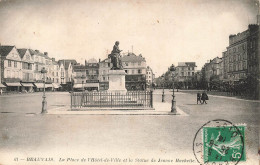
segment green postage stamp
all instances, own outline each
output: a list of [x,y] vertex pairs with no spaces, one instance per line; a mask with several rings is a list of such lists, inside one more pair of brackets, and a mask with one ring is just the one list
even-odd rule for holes
[[245,138],[244,140],[245,134],[245,126],[220,126],[218,127],[203,127],[203,147],[204,163],[209,162],[233,162],[244,161],[246,160],[245,153],[245,145],[244,147]]
[[245,138],[246,132],[246,125],[242,124],[234,125],[229,121],[222,119],[217,119],[215,120],[211,120],[206,123],[197,131],[193,141],[193,152],[196,159],[198,163],[202,164],[227,165],[237,164],[240,162],[246,162],[246,136]]

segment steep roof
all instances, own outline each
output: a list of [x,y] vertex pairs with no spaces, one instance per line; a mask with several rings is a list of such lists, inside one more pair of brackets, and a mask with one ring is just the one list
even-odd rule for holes
[[121,60],[124,62],[140,62],[144,61],[145,62],[146,61],[144,57],[143,58],[141,54],[139,55],[138,56],[133,53],[128,53],[128,54],[121,57]]
[[29,48],[29,52],[31,55],[35,55],[36,53],[34,50],[30,49]]
[[17,49],[19,54],[20,54],[20,57],[23,58],[27,50],[28,49]]
[[7,56],[15,46],[0,46],[0,55],[3,56]]
[[65,69],[68,69],[70,62],[72,66],[73,65],[76,65],[77,64],[76,60],[72,59],[62,59],[64,60],[59,60],[58,62],[60,66],[61,62],[63,64]]

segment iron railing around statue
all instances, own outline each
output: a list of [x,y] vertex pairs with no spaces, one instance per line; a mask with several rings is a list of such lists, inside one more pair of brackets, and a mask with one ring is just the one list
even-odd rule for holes
[[111,108],[141,108],[153,108],[153,95],[152,91],[129,91],[125,93],[127,94],[116,93],[102,92],[72,92],[71,95],[71,109],[78,108],[92,107]]

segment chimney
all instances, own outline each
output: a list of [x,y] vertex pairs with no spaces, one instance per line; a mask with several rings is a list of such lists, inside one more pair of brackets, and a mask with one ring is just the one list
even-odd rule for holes
[[99,62],[100,64],[101,60],[99,57]]
[[48,52],[44,52],[44,55],[48,56]]
[[52,58],[53,63],[55,60],[55,58]]

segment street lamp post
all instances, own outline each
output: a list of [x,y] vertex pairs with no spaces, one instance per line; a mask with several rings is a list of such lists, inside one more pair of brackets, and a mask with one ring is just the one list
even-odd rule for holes
[[163,87],[162,98],[162,102],[165,102],[165,98],[164,87],[164,75],[162,75],[163,81]]
[[45,92],[45,87],[46,75],[47,71],[44,66],[41,70],[42,75],[43,73],[44,81],[43,95],[42,98],[43,98],[42,103],[42,111],[41,112],[42,114],[47,113],[47,104]]
[[177,112],[176,108],[176,104],[174,92],[174,77],[175,79],[174,73],[176,69],[174,65],[172,64],[170,68],[171,73],[172,72],[173,86],[173,92],[172,96],[173,98],[172,99],[171,112],[176,114]]

